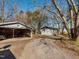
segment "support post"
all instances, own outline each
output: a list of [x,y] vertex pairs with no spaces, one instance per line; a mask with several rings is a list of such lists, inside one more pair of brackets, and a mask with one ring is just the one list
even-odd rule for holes
[[15,29],[13,29],[13,39],[15,36]]
[[33,33],[31,29],[31,39],[32,37],[32,33]]

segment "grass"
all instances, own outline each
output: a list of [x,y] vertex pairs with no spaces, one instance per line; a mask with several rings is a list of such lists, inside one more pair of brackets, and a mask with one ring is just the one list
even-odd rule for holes
[[79,40],[75,41],[71,41],[72,44],[78,46],[79,48]]
[[78,46],[79,46],[79,40],[75,41],[74,40],[74,44]]

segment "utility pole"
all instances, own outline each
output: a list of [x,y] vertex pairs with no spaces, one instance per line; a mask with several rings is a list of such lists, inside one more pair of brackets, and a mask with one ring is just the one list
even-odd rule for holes
[[4,22],[4,0],[2,0],[1,4],[2,2],[1,7],[1,18],[2,18],[1,22]]

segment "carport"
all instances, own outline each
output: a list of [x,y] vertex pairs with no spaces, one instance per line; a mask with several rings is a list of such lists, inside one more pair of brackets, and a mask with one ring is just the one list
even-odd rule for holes
[[21,37],[31,37],[31,28],[28,26],[22,23],[18,22],[7,22],[3,23],[0,23],[0,36],[2,36],[6,38],[10,38]]

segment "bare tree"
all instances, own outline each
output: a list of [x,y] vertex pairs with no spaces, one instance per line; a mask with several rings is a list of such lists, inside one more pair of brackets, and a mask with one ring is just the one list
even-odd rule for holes
[[2,18],[1,22],[4,22],[4,0],[2,0],[1,4],[2,2],[1,7],[1,15],[2,13],[1,18]]
[[[68,4],[69,10],[69,15],[67,16],[71,17],[68,19],[72,22],[71,23],[69,26],[67,19],[67,18],[59,7],[56,2],[56,0],[52,0],[52,2],[55,8],[58,12],[58,13],[62,19],[64,25],[68,33],[70,38],[72,39],[76,39],[78,35],[77,34],[78,24],[77,26],[78,22],[77,24],[78,19],[79,11],[74,1],[75,0],[66,0]],[[68,27],[71,26],[71,28]]]

